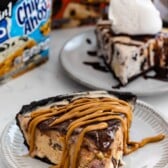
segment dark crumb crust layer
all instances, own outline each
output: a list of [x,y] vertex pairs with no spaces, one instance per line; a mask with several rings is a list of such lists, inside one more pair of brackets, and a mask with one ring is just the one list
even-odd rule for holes
[[[74,94],[76,93],[69,95],[59,95],[55,97],[48,98],[41,100],[38,101],[34,101],[28,105],[24,105],[20,111],[19,114],[24,114],[28,112],[30,112],[36,109],[36,108],[44,106],[52,103],[61,101],[66,100],[71,101],[74,97],[82,95],[86,95],[86,96],[91,93],[93,92],[81,92],[81,94]],[[134,101],[135,103],[136,97],[136,96],[129,92],[124,92],[110,91],[106,91],[108,94],[113,95],[122,100],[129,101]]]

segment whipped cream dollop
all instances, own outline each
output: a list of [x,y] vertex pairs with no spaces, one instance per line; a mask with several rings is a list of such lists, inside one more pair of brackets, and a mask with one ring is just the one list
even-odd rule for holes
[[112,28],[114,32],[114,33],[118,34],[122,33],[132,35],[154,34],[155,34],[161,31],[162,27],[162,22],[159,11],[158,11],[154,5],[151,0],[111,0],[110,2],[108,15],[109,19],[112,23]]

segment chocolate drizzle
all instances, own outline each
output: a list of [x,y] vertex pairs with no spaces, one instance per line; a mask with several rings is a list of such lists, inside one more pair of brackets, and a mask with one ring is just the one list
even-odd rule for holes
[[114,89],[120,89],[121,87],[125,87],[120,83],[118,83],[118,84],[111,87]]
[[113,42],[115,46],[115,44],[120,44],[130,46],[140,47],[141,45],[142,44],[138,44],[129,42],[128,43],[126,42],[117,41]]
[[[154,71],[155,75],[151,75],[153,76],[146,74],[144,75],[145,79],[154,79],[163,81],[168,82],[168,38],[163,39],[163,43],[164,41],[163,47],[162,49],[159,45],[159,41],[158,40],[160,39],[157,39],[155,44],[154,51],[155,55],[154,60],[155,67],[152,70]],[[161,61],[164,60],[164,63]]]
[[97,55],[97,51],[87,51],[87,54],[90,56],[96,57]]
[[98,70],[104,72],[109,72],[109,69],[104,65],[99,62],[84,62],[85,65],[88,65],[92,67],[93,69]]
[[164,39],[164,48],[163,46],[165,54],[165,58],[166,66],[168,66],[168,33]]
[[144,76],[147,80],[148,78],[151,79],[156,79],[162,81],[168,82],[168,68],[165,68],[155,67],[154,72],[155,70],[155,75],[151,76],[153,75],[149,75],[145,74]]
[[[94,61],[91,61],[87,62],[89,61],[85,61],[82,63],[88,66],[90,66],[94,69],[102,72],[109,72],[109,69],[104,63],[100,58],[99,60],[95,62],[96,61],[92,62]],[[87,51],[88,56],[94,57],[98,57],[97,55],[97,51]],[[104,59],[102,56],[99,56],[99,57]]]

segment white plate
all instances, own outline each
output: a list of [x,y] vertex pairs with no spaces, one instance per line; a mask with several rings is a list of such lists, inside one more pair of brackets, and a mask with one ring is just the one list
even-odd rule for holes
[[[131,140],[140,140],[145,137],[152,136],[162,133],[166,135],[166,138],[162,141],[153,144],[149,144],[141,149],[129,155],[124,158],[126,164],[125,168],[166,168],[168,165],[168,125],[163,118],[160,117],[153,108],[140,101],[137,101],[134,114],[134,118],[131,129]],[[23,138],[19,129],[16,125],[15,121],[14,121],[8,125],[4,131],[1,138],[1,152],[0,150],[1,157],[5,164],[9,168],[33,168],[31,167],[38,168],[46,168],[50,166],[41,161],[33,159],[25,155],[28,153],[27,149],[23,143]]]
[[[142,77],[140,77],[129,84],[125,87],[123,87],[119,89],[114,89],[111,87],[119,83],[115,80],[110,72],[105,72],[99,71],[94,69],[90,66],[83,64],[83,62],[98,62],[102,60],[97,57],[92,57],[87,54],[88,51],[96,51],[96,39],[95,34],[93,30],[90,30],[74,37],[65,44],[61,51],[60,56],[60,60],[63,67],[68,73],[71,77],[80,83],[90,88],[97,89],[114,90],[125,91],[129,91],[137,95],[142,96],[152,95],[157,94],[164,93],[168,91],[168,83],[166,82],[161,81],[153,79],[145,79]],[[90,39],[92,43],[88,44],[85,40]]]

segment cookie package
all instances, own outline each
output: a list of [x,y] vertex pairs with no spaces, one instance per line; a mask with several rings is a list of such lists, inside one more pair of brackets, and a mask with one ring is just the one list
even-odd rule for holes
[[0,84],[4,83],[10,79],[14,78],[43,63],[48,59],[49,51],[49,38],[51,18],[51,12],[52,0],[1,0],[0,11]]
[[69,28],[82,26],[89,25],[95,25],[97,21],[100,17],[105,17],[107,16],[109,0],[53,0],[52,26],[53,29],[64,28]]

